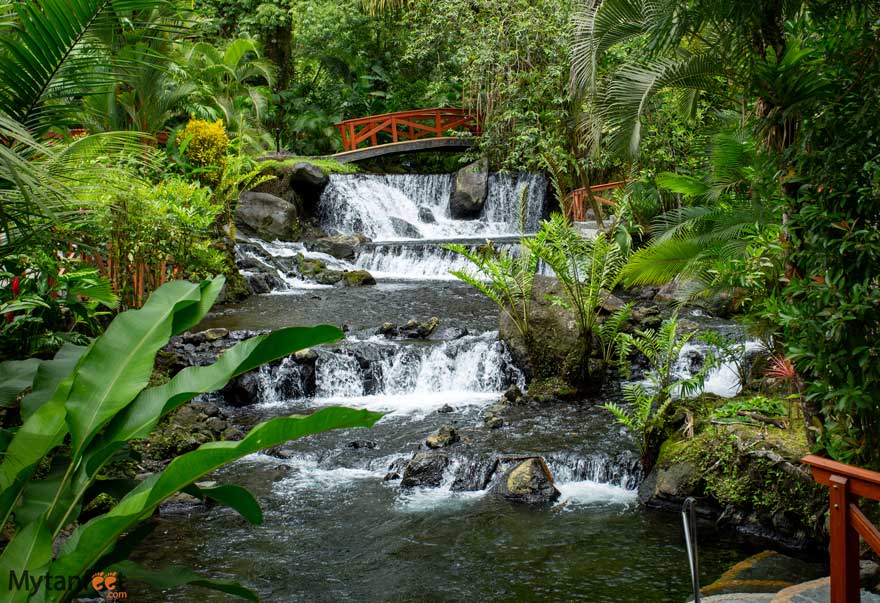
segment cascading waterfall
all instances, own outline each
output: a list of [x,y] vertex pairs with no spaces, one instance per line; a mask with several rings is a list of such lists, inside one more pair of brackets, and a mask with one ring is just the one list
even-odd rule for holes
[[[488,195],[483,214],[478,220],[454,220],[450,218],[449,203],[453,188],[454,175],[334,175],[322,196],[320,210],[322,226],[329,231],[345,234],[362,233],[376,241],[391,241],[404,239],[443,239],[492,237],[518,235],[520,231],[534,232],[543,214],[546,179],[542,174],[492,174],[489,178]],[[525,212],[521,211],[521,200],[525,190]]]

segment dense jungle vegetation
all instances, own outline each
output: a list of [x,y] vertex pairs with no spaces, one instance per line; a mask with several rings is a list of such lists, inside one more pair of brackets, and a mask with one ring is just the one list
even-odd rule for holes
[[[483,277],[471,280],[505,310],[528,340],[528,303],[538,259],[553,267],[565,290],[557,300],[574,315],[583,347],[575,365],[640,350],[650,360],[657,391],[632,390],[626,408],[609,404],[609,410],[638,434],[645,465],[657,454],[664,419],[673,413],[675,387],[659,353],[683,344],[674,318],[650,333],[623,335],[597,322],[599,297],[606,288],[674,284],[679,302],[712,299],[744,325],[767,349],[764,368],[803,423],[813,450],[844,462],[880,470],[880,112],[880,4],[853,0],[532,0],[276,0],[0,0],[0,360],[1,411],[0,520],[11,540],[0,557],[0,567],[82,574],[99,565],[138,574],[126,559],[128,533],[166,497],[188,486],[259,522],[252,497],[241,490],[198,491],[194,479],[241,455],[316,431],[375,422],[379,415],[334,409],[323,416],[264,423],[239,443],[219,443],[137,486],[110,512],[81,525],[75,520],[95,497],[102,469],[130,440],[145,437],[163,416],[198,394],[275,358],[342,336],[341,332],[287,331],[247,343],[213,367],[201,367],[160,386],[148,383],[156,354],[168,338],[197,324],[217,298],[231,302],[249,294],[233,260],[234,216],[239,193],[266,181],[268,164],[255,161],[280,146],[300,158],[330,155],[343,148],[334,124],[343,119],[425,107],[463,107],[482,117],[484,134],[465,159],[487,156],[493,169],[548,172],[563,212],[548,222],[519,259],[482,255],[469,258]],[[606,232],[590,244],[578,239],[565,218],[570,190],[625,179],[610,208],[594,207]],[[177,583],[197,582],[247,596],[239,587],[181,573]],[[60,553],[51,543],[77,525]],[[328,172],[349,169],[323,160],[316,164]],[[99,376],[118,367],[110,383]]]

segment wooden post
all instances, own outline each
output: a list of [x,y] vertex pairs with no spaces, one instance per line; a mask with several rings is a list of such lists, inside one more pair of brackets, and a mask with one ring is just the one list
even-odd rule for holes
[[392,140],[393,144],[398,142],[398,126],[396,116],[391,117]]
[[850,505],[849,479],[833,474],[830,478],[830,524],[831,540],[830,551],[831,573],[831,603],[860,603],[859,549],[859,536],[850,522],[849,504]]

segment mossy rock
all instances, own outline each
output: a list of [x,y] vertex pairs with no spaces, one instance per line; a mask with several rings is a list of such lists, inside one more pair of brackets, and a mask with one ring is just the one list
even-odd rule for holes
[[369,286],[376,285],[376,280],[371,273],[365,270],[356,270],[343,273],[343,283],[345,286],[354,287]]

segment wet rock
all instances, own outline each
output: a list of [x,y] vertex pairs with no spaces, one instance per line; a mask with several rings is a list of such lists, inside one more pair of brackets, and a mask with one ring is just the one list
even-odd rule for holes
[[679,281],[674,280],[662,286],[656,293],[653,300],[660,303],[670,303],[676,301],[681,287]]
[[322,253],[329,255],[338,259],[349,260],[354,260],[360,248],[366,243],[370,242],[370,239],[360,234],[352,235],[337,235],[304,242],[306,248],[310,251]]
[[293,456],[291,452],[283,447],[284,444],[265,449],[263,453],[269,456],[283,460],[289,459]]
[[299,363],[313,363],[317,361],[318,357],[317,352],[310,348],[305,348],[307,349],[300,350],[294,353],[295,360]]
[[444,454],[432,453],[418,453],[409,461],[404,469],[401,483],[401,487],[407,488],[418,487],[438,487],[442,482],[444,472],[450,462],[449,457]]
[[248,274],[244,276],[246,282],[250,288],[253,294],[258,295],[268,293],[283,286],[282,282],[277,276],[266,273],[259,273],[255,274]]
[[491,416],[486,416],[484,419],[484,423],[487,428],[492,430],[501,428],[504,424],[503,418],[493,415]]
[[329,182],[329,176],[324,173],[320,168],[313,164],[306,162],[298,162],[292,166],[283,170],[284,175],[289,175],[289,181],[293,184],[297,184],[318,189],[323,189]]
[[451,425],[446,424],[440,427],[437,433],[429,436],[426,440],[426,445],[433,450],[450,446],[460,440],[457,430]]
[[409,461],[404,458],[398,458],[389,465],[388,473],[384,476],[383,481],[393,481],[401,479],[401,475],[404,471]]
[[418,215],[420,222],[428,224],[436,223],[436,219],[431,209],[427,207],[420,207]]
[[700,330],[700,325],[695,321],[688,319],[684,318],[678,320],[678,333],[688,333]]
[[480,458],[471,460],[460,465],[457,470],[451,488],[452,491],[477,491],[484,490],[489,484],[499,465],[498,459],[494,457]]
[[517,385],[511,385],[505,392],[503,397],[510,403],[515,403],[519,401],[523,398],[523,393]]
[[474,219],[480,216],[488,196],[488,188],[489,170],[488,159],[483,158],[457,171],[454,185],[449,204],[450,215],[455,219]]
[[660,308],[654,305],[648,305],[634,308],[630,316],[630,321],[634,329],[642,329],[657,328],[661,325],[662,321]]
[[221,394],[228,405],[236,407],[242,407],[251,405],[257,403],[260,398],[260,381],[257,371],[252,371],[239,376],[234,379],[221,390]]
[[625,302],[619,298],[608,292],[604,291],[603,290],[600,302],[600,307],[608,313],[612,313],[618,310],[624,306]]
[[502,400],[488,409],[483,415],[484,425],[490,429],[498,429],[504,425],[502,414],[506,411],[508,407],[506,402],[506,398],[502,398]]
[[469,331],[465,328],[455,327],[445,327],[447,328],[439,329],[432,333],[429,338],[433,340],[444,341],[450,341],[459,339],[468,335]]
[[371,286],[376,284],[376,280],[367,270],[346,271],[343,275],[342,283],[346,286],[354,287],[367,286]]
[[297,254],[295,257],[295,262],[301,274],[307,277],[313,277],[327,269],[326,263],[319,259],[313,258],[307,258],[301,254]]
[[405,220],[392,216],[389,219],[395,234],[400,237],[412,239],[419,239],[423,238],[421,233],[417,227]]
[[241,436],[240,432],[230,425],[228,418],[222,410],[212,403],[198,401],[183,405],[169,416],[143,443],[138,443],[136,447],[143,458],[154,461],[163,461],[193,450],[208,442],[233,439]]
[[692,463],[685,462],[672,464],[666,467],[656,467],[640,485],[638,493],[639,500],[643,504],[656,500],[678,501],[694,493],[694,485],[696,481],[695,467]]
[[398,330],[395,324],[390,322],[384,322],[379,329],[379,334],[383,335],[389,338],[394,336],[397,334]]
[[315,279],[319,284],[330,285],[334,285],[343,281],[345,272],[328,269],[315,275]]
[[299,232],[299,218],[296,206],[288,201],[269,193],[251,192],[245,192],[240,195],[239,203],[236,212],[236,222],[265,239],[294,240]]
[[440,321],[439,317],[431,317],[430,319],[421,323],[413,319],[407,322],[399,331],[399,335],[409,339],[425,339],[432,335],[439,325]]
[[560,496],[560,492],[555,488],[552,474],[543,459],[534,457],[523,461],[507,471],[492,491],[495,495],[510,501],[529,504],[544,504],[552,502]]
[[452,413],[456,410],[452,406],[448,404],[444,404],[437,412],[439,414],[447,414]]
[[355,440],[346,444],[347,448],[358,450],[362,449],[367,450],[373,450],[377,448],[377,443],[373,441],[363,440]]

